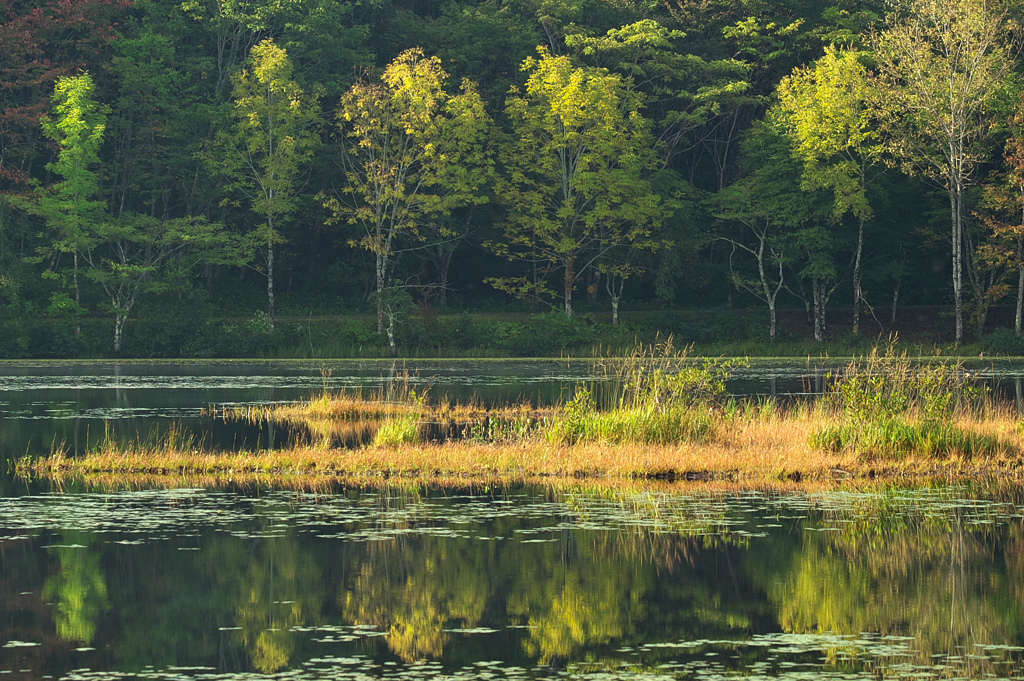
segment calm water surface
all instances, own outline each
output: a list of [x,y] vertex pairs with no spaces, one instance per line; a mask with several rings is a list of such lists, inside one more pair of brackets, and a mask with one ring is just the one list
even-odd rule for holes
[[[801,679],[1024,679],[1024,489],[943,488],[791,494],[744,492],[549,490],[530,488],[403,492],[332,489],[315,494],[271,489],[89,489],[16,480],[7,469],[0,474],[0,679],[428,679],[451,678],[719,679],[729,677]],[[108,429],[119,437],[144,437],[175,422],[222,447],[279,442],[280,432],[212,421],[200,413],[210,404],[251,404],[294,400],[327,389],[380,386],[404,369],[387,362],[338,362],[322,377],[319,362],[171,363],[0,364],[0,445],[5,459],[63,442],[80,452]],[[415,384],[459,399],[557,401],[590,373],[583,362],[410,362]],[[826,369],[797,362],[752,365],[729,385],[735,394],[819,391]],[[997,381],[1008,398],[1017,396],[1020,366],[972,367]]]
[[457,400],[477,397],[487,402],[529,399],[535,403],[553,403],[589,374],[589,365],[559,361],[408,361],[337,361],[135,362],[123,363],[97,362],[0,363],[0,448],[7,456],[46,453],[56,444],[80,453],[102,441],[109,432],[120,440],[145,438],[176,425],[220,448],[258,448],[288,444],[289,431],[268,425],[262,428],[202,416],[208,407],[278,403],[306,399],[325,390],[372,390],[407,378],[414,388],[439,397],[446,394]]
[[0,502],[0,674],[11,678],[284,679],[454,678],[718,679],[735,676],[790,679],[1024,678],[1024,493],[960,488],[798,494],[602,491],[551,492],[534,488],[405,493],[338,489],[316,494],[269,490],[54,490],[17,483]]
[[[133,362],[0,362],[0,451],[5,457],[45,453],[59,445],[79,454],[111,434],[121,441],[149,437],[176,425],[214,447],[236,449],[287,445],[292,435],[287,429],[225,422],[201,415],[210,405],[231,406],[287,402],[311,397],[325,389],[372,390],[407,377],[413,387],[437,397],[448,395],[454,400],[479,399],[488,403],[527,399],[535,404],[551,404],[571,396],[579,381],[600,380],[587,361],[543,360],[423,360],[396,362],[389,360],[195,362],[165,361]],[[829,370],[844,365],[844,361],[752,360],[749,367],[739,369],[728,387],[732,394],[778,396],[821,393]],[[1024,361],[977,362],[970,370],[995,383],[1008,398],[1024,400]]]

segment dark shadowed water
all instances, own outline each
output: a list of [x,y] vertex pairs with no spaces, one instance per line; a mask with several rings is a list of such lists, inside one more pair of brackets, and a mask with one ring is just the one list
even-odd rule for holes
[[1024,678],[1024,498],[1011,490],[995,493],[961,488],[803,494],[574,491],[555,493],[533,488],[420,492],[364,492],[340,489],[316,494],[263,490],[48,491],[38,487],[0,498],[0,673],[12,678],[285,679],[453,678],[721,679],[728,677],[799,679]]

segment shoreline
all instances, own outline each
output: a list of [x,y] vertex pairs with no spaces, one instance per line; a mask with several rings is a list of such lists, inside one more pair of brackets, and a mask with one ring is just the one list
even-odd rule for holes
[[797,486],[827,484],[962,482],[990,479],[1024,481],[1024,457],[1015,442],[1000,455],[973,458],[957,453],[939,456],[910,454],[898,458],[865,456],[852,451],[828,452],[809,446],[807,433],[820,422],[812,418],[751,421],[709,442],[656,445],[590,443],[560,446],[536,441],[492,444],[464,442],[402,444],[395,446],[372,446],[351,450],[307,446],[263,452],[212,452],[195,449],[108,449],[79,457],[57,452],[46,457],[16,460],[14,474],[23,479],[42,478],[50,480],[104,478],[160,480],[246,482],[410,484],[561,484],[565,482],[636,485],[722,483],[732,485],[791,484]]

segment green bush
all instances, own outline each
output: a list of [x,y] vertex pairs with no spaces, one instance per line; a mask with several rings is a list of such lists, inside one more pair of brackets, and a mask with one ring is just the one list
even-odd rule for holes
[[547,313],[532,316],[528,322],[510,331],[515,331],[506,336],[510,354],[518,356],[547,356],[591,346],[594,342],[596,337],[592,327],[585,318],[578,316],[568,316],[558,310]]
[[383,420],[374,436],[373,444],[377,446],[392,447],[402,444],[410,444],[416,442],[419,437],[419,414],[410,414],[388,418]]
[[961,364],[944,362],[914,366],[905,355],[896,355],[890,347],[882,357],[875,351],[862,363],[852,362],[830,386],[824,405],[839,415],[839,423],[818,429],[810,437],[810,445],[829,451],[852,450],[863,456],[899,456],[914,452],[927,456],[935,456],[959,453],[969,456],[996,453],[1001,446],[997,438],[970,432],[953,425],[955,418],[975,408],[982,393],[982,387],[965,373]]
[[19,358],[25,356],[30,345],[31,341],[22,324],[12,320],[0,322],[0,359],[6,359]]
[[688,321],[681,313],[674,311],[668,311],[659,315],[655,321],[655,325],[659,331],[665,334],[672,334],[677,343],[683,344],[698,343],[706,343],[716,340],[714,331],[705,321]]
[[939,362],[914,365],[905,355],[895,355],[891,349],[883,357],[874,352],[863,363],[853,362],[830,384],[826,404],[841,413],[848,420],[854,423],[881,421],[911,414],[928,421],[949,420],[973,406],[982,393],[982,386],[964,372],[962,363]]
[[986,352],[997,355],[1014,356],[1024,356],[1024,337],[1018,337],[1012,329],[1004,328],[998,328],[993,330],[984,338],[983,342]]
[[611,444],[673,444],[683,442],[703,442],[709,440],[714,434],[716,419],[712,411],[705,408],[696,408],[677,403],[663,407],[655,404],[629,408],[619,408],[606,411],[598,410],[589,389],[580,387],[574,396],[548,425],[544,432],[545,439],[552,444],[574,444],[592,442],[603,442]]
[[674,351],[670,342],[659,346],[641,347],[626,359],[606,358],[599,366],[605,373],[606,410],[599,410],[591,390],[584,386],[578,386],[575,394],[545,430],[546,440],[558,444],[573,444],[581,442],[606,442],[614,444],[667,444],[708,440],[713,437],[725,407],[726,382],[735,364],[716,360],[692,360],[683,352]]

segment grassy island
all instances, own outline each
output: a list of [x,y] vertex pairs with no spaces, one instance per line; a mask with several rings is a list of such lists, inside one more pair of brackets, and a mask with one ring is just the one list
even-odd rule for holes
[[273,477],[315,479],[471,481],[607,480],[725,481],[755,484],[774,481],[813,482],[877,479],[951,479],[987,476],[1024,477],[1024,430],[1016,405],[998,401],[956,362],[914,363],[891,348],[878,350],[832,374],[824,397],[814,400],[735,399],[726,395],[725,384],[737,362],[690,357],[667,346],[647,348],[623,359],[609,358],[598,362],[604,380],[578,384],[572,398],[556,406],[456,404],[415,393],[408,383],[369,395],[327,392],[303,403],[216,411],[217,418],[289,425],[300,436],[286,449],[230,452],[213,451],[173,430],[157,442],[108,442],[81,458],[58,449],[45,458],[19,460],[16,470],[25,476],[164,476],[232,480]]

